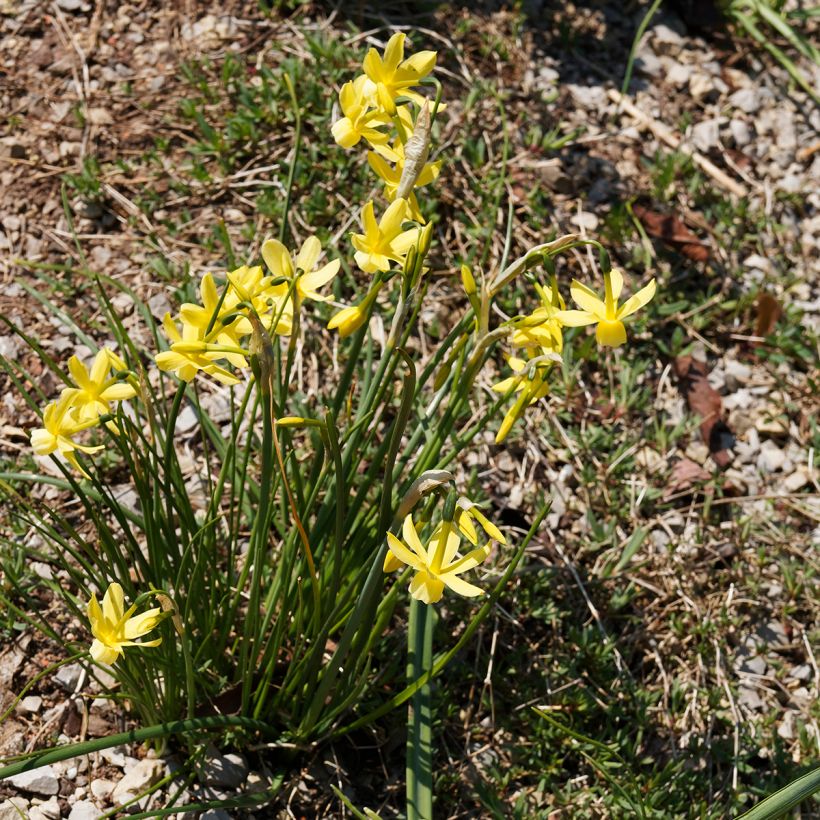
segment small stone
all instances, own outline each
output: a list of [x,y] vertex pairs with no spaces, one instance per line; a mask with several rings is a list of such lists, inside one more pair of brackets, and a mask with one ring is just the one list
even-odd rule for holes
[[719,144],[719,119],[701,121],[693,126],[691,132],[691,139],[696,148],[707,153],[712,148]]
[[768,645],[780,646],[783,647],[788,646],[790,642],[783,625],[780,621],[773,620],[759,629],[756,636]]
[[231,820],[231,815],[223,809],[209,809],[200,815],[200,820]]
[[42,706],[43,700],[41,696],[31,695],[22,699],[15,708],[15,711],[19,714],[34,714],[38,712]]
[[666,77],[667,82],[674,86],[682,88],[687,85],[693,72],[693,67],[691,66],[675,62],[672,62],[668,69]]
[[594,231],[597,227],[599,223],[598,217],[594,213],[582,211],[574,215],[570,218],[570,222],[579,228]]
[[766,672],[767,664],[765,659],[757,655],[746,659],[742,663],[739,669],[739,674],[756,675],[763,676]]
[[738,389],[740,385],[748,383],[752,375],[752,369],[748,366],[734,359],[727,359],[724,363],[725,384],[728,391],[733,393]]
[[238,754],[232,754],[221,755],[217,753],[204,764],[202,775],[204,783],[209,786],[219,787],[236,788],[243,784],[248,774],[248,767],[246,761]]
[[786,460],[786,456],[785,452],[770,440],[765,440],[762,445],[757,462],[758,469],[764,472],[771,473],[781,469]]
[[58,7],[65,11],[77,11],[81,9],[83,5],[83,0],[57,0]]
[[197,415],[193,408],[189,406],[185,406],[179,414],[176,420],[175,429],[178,434],[184,434],[191,431],[197,426],[198,422]]
[[114,747],[100,750],[100,756],[107,762],[113,766],[120,768],[124,768],[126,764],[125,747]]
[[799,491],[810,482],[811,478],[808,472],[804,468],[799,468],[786,478],[782,483],[783,489],[788,493],[794,493]]
[[23,772],[8,778],[9,784],[24,791],[43,796],[57,795],[59,789],[59,780],[51,766],[46,766]]
[[11,797],[4,800],[0,805],[0,820],[19,820],[28,816],[29,803],[26,799],[19,797]]
[[693,72],[689,78],[689,92],[695,100],[702,100],[716,93],[716,89],[714,79],[709,75],[698,72]]
[[97,820],[104,813],[99,810],[93,802],[86,800],[80,800],[74,804],[68,817],[68,820]]
[[747,87],[738,90],[730,96],[728,101],[730,105],[743,111],[748,114],[752,114],[758,111],[761,106],[761,96],[756,88],[752,87]]
[[140,793],[156,783],[162,776],[164,766],[160,760],[146,758],[140,761],[134,766],[126,771],[124,777],[115,787],[112,792],[112,798],[118,805],[127,802]]
[[795,713],[792,711],[787,711],[783,720],[778,727],[777,732],[778,736],[785,740],[793,740],[795,736]]
[[93,107],[87,110],[88,121],[95,125],[107,125],[113,123],[113,119],[110,113],[107,109],[99,107]]
[[682,36],[664,24],[658,24],[652,29],[654,46],[657,54],[674,54],[679,53],[685,43]]
[[745,707],[751,710],[759,710],[764,708],[765,704],[758,693],[754,688],[741,685],[738,690],[738,702]]
[[789,673],[787,677],[796,680],[806,682],[812,679],[813,671],[811,667],[807,664],[802,664],[792,669]]
[[57,796],[53,796],[47,801],[42,803],[37,807],[39,811],[46,820],[60,820],[61,816],[61,810],[59,801]]
[[55,679],[63,688],[72,693],[76,692],[79,687],[84,676],[83,668],[78,664],[70,664],[60,668],[55,675]]
[[752,135],[750,127],[744,121],[736,119],[732,119],[729,124],[730,133],[735,144],[739,148],[746,147],[752,140]]
[[96,779],[91,781],[90,786],[90,791],[93,796],[98,799],[103,800],[109,797],[116,785],[116,782],[106,779]]

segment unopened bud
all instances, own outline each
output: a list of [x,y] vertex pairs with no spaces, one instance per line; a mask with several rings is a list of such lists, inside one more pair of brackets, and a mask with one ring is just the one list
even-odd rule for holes
[[396,195],[397,198],[407,198],[412,191],[426,163],[430,150],[431,128],[431,120],[428,101],[422,107],[415,124],[413,133],[404,146],[405,162]]

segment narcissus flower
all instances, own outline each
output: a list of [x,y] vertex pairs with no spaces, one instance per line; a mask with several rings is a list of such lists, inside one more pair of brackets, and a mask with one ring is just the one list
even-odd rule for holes
[[[170,313],[166,313],[163,319],[163,327],[171,344],[171,349],[157,354],[155,360],[160,370],[175,372],[178,377],[184,381],[192,381],[200,370],[227,385],[236,384],[241,380],[214,360],[223,357],[221,353],[207,350],[204,329],[191,324],[182,323],[182,334],[178,329]],[[174,351],[176,343],[181,343],[185,346]]]
[[407,216],[407,202],[403,199],[396,199],[387,209],[379,222],[376,221],[373,202],[369,201],[362,209],[361,215],[364,234],[354,234],[351,241],[356,250],[355,259],[362,271],[370,273],[390,270],[391,260],[401,264],[405,253],[418,241],[418,228],[402,231],[402,224]]
[[[384,151],[377,153],[373,151],[368,152],[368,162],[371,168],[385,184],[384,193],[389,202],[395,201],[405,164],[404,148],[398,140],[388,152]],[[438,177],[441,167],[441,160],[430,163],[425,163],[414,183],[414,187],[422,187],[431,183]],[[421,214],[415,194],[411,191],[407,199],[410,218],[424,225],[425,220]],[[384,157],[395,163],[395,167],[391,167]]]
[[490,543],[481,548],[472,550],[462,557],[457,557],[461,540],[453,522],[443,522],[437,527],[425,549],[421,543],[411,516],[407,515],[403,523],[403,542],[391,533],[387,534],[389,549],[394,558],[415,570],[409,589],[412,597],[427,604],[439,602],[446,587],[464,597],[477,597],[484,591],[457,576],[474,568],[484,561],[490,550]]
[[340,92],[339,100],[344,117],[336,121],[332,126],[331,131],[336,142],[344,148],[351,148],[363,138],[372,145],[385,144],[389,138],[388,133],[378,129],[390,123],[390,116],[375,105],[371,88],[368,93],[369,81],[365,75],[361,75],[354,80],[344,84]]
[[512,407],[506,413],[495,439],[496,443],[500,443],[505,439],[513,425],[521,416],[527,407],[546,395],[549,391],[549,384],[547,378],[549,370],[553,363],[552,353],[548,352],[541,356],[537,356],[528,361],[512,356],[508,357],[508,362],[515,374],[492,386],[493,390],[500,393],[506,393],[513,389],[519,395]]
[[162,619],[161,608],[154,608],[134,616],[136,606],[131,606],[128,610],[124,610],[124,599],[122,587],[115,582],[110,584],[103,598],[101,607],[95,595],[91,595],[88,603],[87,612],[94,640],[91,645],[90,654],[97,663],[112,664],[123,654],[123,648],[129,646],[153,647],[159,645],[162,639],[139,642],[135,640],[153,630]]
[[404,51],[405,33],[396,33],[391,37],[386,46],[383,59],[375,48],[370,49],[363,62],[363,68],[369,83],[364,92],[374,91],[382,108],[391,115],[396,111],[395,100],[399,95],[404,95],[421,105],[425,98],[416,92],[409,90],[432,71],[435,66],[437,54],[433,51],[421,51],[404,60]]
[[[285,282],[273,285],[273,276],[264,276],[262,266],[243,266],[228,273],[227,277],[230,287],[225,299],[226,310],[231,311],[239,310],[239,302],[246,302],[252,306],[269,332],[287,336],[292,332],[293,318],[293,303],[289,295],[289,285]],[[252,325],[248,319],[240,317],[237,321],[241,333],[249,335],[252,331]]]
[[135,388],[126,382],[114,377],[109,377],[109,372],[112,368],[119,372],[128,369],[122,359],[109,349],[103,348],[96,355],[89,371],[76,355],[69,358],[68,369],[77,387],[64,388],[62,396],[70,396],[70,403],[77,421],[92,421],[109,412],[111,402],[133,398],[136,394]]
[[557,280],[553,277],[551,289],[548,291],[540,285],[535,285],[541,298],[541,306],[535,309],[532,314],[520,320],[514,322],[515,331],[512,338],[513,345],[528,348],[539,347],[560,355],[563,349],[562,323],[560,319],[561,312],[565,309],[565,302],[558,291]]
[[574,279],[571,286],[571,297],[582,310],[559,311],[558,318],[565,326],[581,326],[597,323],[596,338],[600,345],[617,347],[625,343],[627,338],[623,320],[649,302],[654,297],[656,290],[656,283],[653,278],[649,284],[628,299],[619,308],[618,301],[624,282],[623,275],[617,270],[613,269],[610,274],[604,274],[605,286],[605,295],[602,301],[593,290]]
[[81,473],[87,477],[86,473],[79,464],[76,457],[76,452],[93,453],[103,449],[102,445],[92,446],[79,444],[72,439],[73,436],[95,424],[97,419],[79,421],[74,414],[73,396],[67,391],[58,401],[47,404],[43,416],[43,428],[34,430],[31,434],[31,442],[34,452],[39,455],[47,455],[57,452],[63,456]]
[[263,243],[262,254],[264,261],[274,278],[282,277],[293,281],[297,271],[302,271],[296,282],[295,290],[298,302],[307,298],[319,301],[325,301],[331,297],[319,294],[316,290],[332,280],[338,272],[341,263],[339,259],[330,261],[317,270],[313,270],[321,254],[321,244],[314,235],[305,240],[294,262],[285,246],[277,239],[268,239]]

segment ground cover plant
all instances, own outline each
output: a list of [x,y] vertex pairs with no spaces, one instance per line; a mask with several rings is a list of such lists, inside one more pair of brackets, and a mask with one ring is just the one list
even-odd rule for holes
[[[29,294],[68,331],[72,345],[7,357],[9,386],[29,393],[32,442],[41,452],[56,447],[78,462],[47,475],[49,455],[7,470],[7,493],[27,511],[8,520],[4,569],[8,636],[29,635],[40,578],[52,640],[12,695],[36,692],[87,649],[122,678],[101,681],[144,725],[187,718],[170,746],[192,752],[175,783],[153,782],[134,801],[237,805],[255,798],[208,794],[208,767],[217,757],[196,729],[232,724],[228,735],[211,734],[224,752],[240,748],[262,774],[243,790],[332,816],[372,806],[384,816],[407,809],[427,817],[433,790],[438,812],[538,816],[564,807],[573,816],[726,816],[801,773],[814,750],[813,715],[792,696],[791,673],[804,663],[812,684],[816,563],[806,537],[813,501],[792,491],[774,529],[756,503],[744,471],[720,466],[741,421],[729,390],[723,424],[697,428],[716,403],[693,340],[720,350],[732,336],[750,335],[756,380],[771,367],[786,383],[752,427],[764,438],[811,413],[787,402],[809,396],[817,341],[786,299],[784,320],[771,319],[762,293],[700,280],[651,238],[700,253],[707,244],[664,214],[684,197],[725,232],[719,255],[759,250],[773,230],[788,249],[788,229],[716,192],[688,157],[658,151],[645,157],[647,199],[617,201],[593,232],[589,217],[552,222],[549,203],[520,158],[522,142],[553,158],[584,133],[585,118],[535,127],[480,58],[511,53],[526,20],[513,14],[484,30],[469,16],[460,21],[473,75],[464,90],[425,88],[431,122],[429,156],[423,100],[397,98],[407,115],[390,113],[391,94],[354,79],[366,47],[309,29],[299,48],[314,70],[289,57],[270,66],[236,54],[184,61],[178,117],[189,138],[175,144],[162,136],[127,164],[88,158],[63,179],[68,255],[59,268],[18,257]],[[84,253],[89,220],[113,211],[145,234],[145,267],[168,286],[166,305],[137,298]],[[660,273],[665,286],[623,329],[615,305],[622,279],[592,235],[614,254],[633,293]],[[381,30],[367,80],[377,88],[401,41]],[[418,188],[400,217],[397,192],[415,138]],[[468,127],[464,142],[454,124],[490,118],[506,124],[504,144]],[[464,574],[439,569],[454,537],[462,540]],[[212,262],[192,266],[188,252],[190,224]],[[413,685],[423,670],[450,661],[433,687]],[[260,613],[235,630],[221,606]],[[340,756],[332,788],[323,778],[325,748]],[[268,151],[276,160],[269,188],[254,171]],[[47,544],[55,536],[75,556],[64,569]],[[677,376],[685,409],[669,412],[668,395]],[[205,585],[210,606],[198,608],[184,592]],[[87,320],[70,307],[77,298],[102,309]],[[764,680],[781,687],[780,705],[768,709]],[[130,200],[116,199],[122,173],[134,177]],[[217,203],[226,196],[249,214],[243,221]],[[395,736],[409,738],[407,776]],[[764,698],[750,698],[746,663]],[[371,771],[386,766],[387,797]],[[782,287],[800,287],[800,273],[786,272]],[[489,603],[459,596],[491,589]],[[91,492],[83,513],[68,499]],[[554,504],[538,528],[547,489]],[[49,336],[18,325],[32,342]],[[448,81],[450,49],[438,55]],[[157,742],[167,728],[137,735]],[[100,498],[120,513],[100,514]],[[32,475],[51,483],[32,490]]]

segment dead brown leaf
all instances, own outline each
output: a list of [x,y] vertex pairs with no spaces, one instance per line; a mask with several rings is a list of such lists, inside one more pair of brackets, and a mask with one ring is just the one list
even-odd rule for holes
[[675,361],[675,369],[680,381],[680,387],[687,400],[689,408],[701,417],[700,429],[702,438],[709,448],[712,458],[719,467],[724,468],[730,463],[731,459],[728,449],[734,445],[734,436],[722,417],[722,401],[720,395],[709,383],[707,378],[708,370],[706,363],[689,356],[680,356]]
[[782,314],[782,309],[780,304],[776,298],[766,292],[761,292],[758,297],[757,304],[757,313],[755,335],[759,337],[764,337],[772,333],[778,320]]
[[650,236],[658,239],[671,246],[692,261],[701,262],[708,261],[710,254],[708,249],[694,233],[674,214],[662,214],[636,203],[633,207],[634,213],[642,223],[646,231]]
[[688,458],[683,458],[673,466],[670,476],[667,493],[673,493],[689,489],[696,484],[707,481],[712,477],[711,474],[695,462]]

